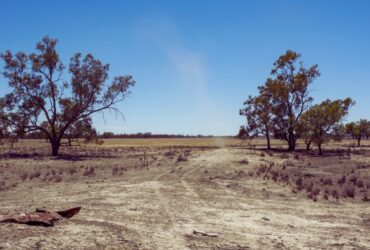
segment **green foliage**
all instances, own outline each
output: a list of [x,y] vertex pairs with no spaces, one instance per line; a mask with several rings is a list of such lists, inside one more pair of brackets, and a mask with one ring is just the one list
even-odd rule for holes
[[360,119],[359,121],[346,124],[345,128],[347,133],[353,138],[357,139],[358,143],[358,146],[360,146],[360,142],[364,137],[369,138],[370,136],[370,121],[369,121],[365,119]]
[[240,110],[240,115],[246,116],[247,125],[245,128],[247,134],[252,138],[257,137],[255,136],[261,135],[265,136],[267,140],[267,148],[270,149],[270,135],[273,128],[272,121],[272,110],[271,99],[269,95],[263,92],[261,92],[259,96],[254,97],[250,96],[244,103],[244,108]]
[[328,99],[319,104],[317,104],[308,109],[301,117],[301,127],[300,125],[301,134],[306,143],[311,142],[315,143],[319,148],[320,155],[322,154],[321,145],[325,142],[332,138],[339,139],[342,129],[341,123],[343,119],[348,113],[349,108],[355,103],[349,98],[342,100],[336,100],[332,101]]
[[273,78],[268,80],[264,86],[260,88],[261,92],[271,96],[272,100],[272,111],[274,115],[274,136],[287,141],[289,146],[289,150],[294,150],[295,148],[296,141],[299,137],[300,118],[304,111],[307,110],[313,99],[309,94],[309,85],[320,75],[317,64],[307,68],[304,67],[302,62],[297,62],[301,55],[293,51],[289,50],[283,55],[274,63],[274,67],[271,72]]
[[250,134],[254,136],[261,135],[266,135],[268,146],[269,149],[269,138],[272,133],[275,137],[287,141],[289,146],[289,150],[295,150],[296,141],[300,136],[301,129],[300,124],[301,115],[308,109],[313,99],[309,94],[308,88],[315,78],[320,75],[317,64],[305,69],[303,62],[298,62],[301,55],[293,51],[289,50],[274,62],[274,66],[271,72],[271,78],[268,78],[264,85],[259,87],[259,95],[255,97],[250,96],[244,104],[245,106],[240,112],[241,115],[245,115],[247,119],[247,129]]
[[106,139],[110,138],[114,138],[114,133],[112,132],[103,132],[101,136],[101,137]]
[[[88,117],[94,113],[106,110],[113,110],[119,112],[114,105],[119,102],[124,100],[129,93],[129,88],[136,84],[131,75],[114,77],[111,83],[107,85],[109,66],[96,59],[90,54],[83,56],[78,52],[71,58],[68,67],[62,63],[56,49],[57,40],[45,37],[36,46],[37,53],[28,54],[21,52],[14,54],[9,51],[4,52],[0,57],[4,63],[3,75],[8,81],[11,92],[0,99],[0,120],[5,121],[9,130],[24,133],[38,131],[43,132],[50,142],[52,147],[52,154],[57,155],[60,146],[60,142],[69,128],[78,121]],[[62,78],[67,75],[71,77],[69,81]]]
[[246,140],[249,136],[247,130],[245,126],[240,126],[239,132],[238,133],[237,138],[241,140]]
[[78,120],[69,126],[65,133],[65,136],[68,140],[70,146],[73,140],[77,140],[80,138],[84,138],[86,142],[87,141],[91,141],[95,139],[97,137],[97,133],[95,129],[92,124],[92,120],[90,117],[86,117],[79,120]]

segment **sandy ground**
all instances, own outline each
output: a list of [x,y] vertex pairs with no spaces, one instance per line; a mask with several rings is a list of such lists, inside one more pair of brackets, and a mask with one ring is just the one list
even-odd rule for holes
[[[44,159],[1,159],[2,174],[11,180],[11,174],[6,171],[12,166],[33,168],[37,165],[46,165],[48,169],[74,167],[78,169],[94,164],[96,173],[81,177],[71,174],[64,173],[62,180],[56,181],[27,180],[0,191],[0,213],[31,211],[38,207],[57,209],[82,206],[81,212],[71,219],[49,228],[14,224],[0,224],[0,249],[370,249],[370,203],[355,199],[326,200],[320,199],[316,202],[307,198],[305,193],[293,194],[289,185],[243,174],[250,170],[255,169],[270,158],[277,163],[283,159],[264,157],[242,149],[228,147],[204,150],[194,150],[186,161],[167,160],[150,162],[147,167],[128,167],[123,174],[111,176],[112,167],[125,165],[126,158],[92,158],[75,161],[48,158]],[[244,159],[249,159],[246,164],[239,163]]]

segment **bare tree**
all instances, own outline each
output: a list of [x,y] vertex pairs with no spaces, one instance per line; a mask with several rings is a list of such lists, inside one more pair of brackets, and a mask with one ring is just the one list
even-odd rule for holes
[[[88,117],[92,114],[106,110],[120,111],[114,105],[124,100],[129,93],[129,88],[136,83],[130,75],[114,77],[111,83],[107,85],[109,66],[96,59],[90,54],[83,56],[78,52],[71,58],[66,73],[66,67],[61,61],[56,49],[57,40],[45,36],[36,46],[37,53],[27,54],[23,52],[12,54],[9,50],[0,55],[5,64],[3,74],[8,81],[11,92],[1,98],[2,108],[0,119],[7,122],[13,131],[18,128],[26,132],[41,131],[46,135],[51,145],[53,156],[58,155],[62,139],[69,126],[79,120]],[[48,127],[42,126],[41,121],[47,121]],[[67,75],[71,76],[69,81],[63,80]]]

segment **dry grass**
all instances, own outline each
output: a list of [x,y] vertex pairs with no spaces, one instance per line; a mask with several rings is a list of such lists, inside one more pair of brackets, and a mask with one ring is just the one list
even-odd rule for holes
[[[49,157],[49,146],[42,142],[38,145],[20,145],[9,154],[5,154],[0,163],[0,189],[3,202],[0,206],[0,213],[6,213],[12,209],[27,210],[30,206],[67,207],[75,204],[83,207],[82,214],[54,230],[35,229],[17,230],[19,225],[13,225],[0,228],[6,244],[11,243],[16,248],[32,248],[41,241],[44,248],[51,248],[59,244],[60,248],[100,248],[104,245],[119,249],[132,249],[135,243],[136,249],[180,249],[182,245],[194,249],[266,249],[287,248],[298,249],[305,248],[320,249],[333,248],[342,243],[347,247],[360,248],[368,243],[364,220],[369,201],[370,179],[370,163],[366,148],[347,150],[345,145],[337,145],[324,157],[318,157],[316,153],[273,151],[263,151],[264,141],[257,141],[255,150],[241,144],[238,140],[226,142],[227,147],[216,149],[217,145],[209,140],[204,138],[190,140],[174,139],[106,140],[103,145],[86,145],[62,148],[60,157]],[[192,230],[197,230],[217,233],[221,237],[209,239],[191,234]],[[340,239],[322,237],[324,231],[326,235],[343,235]],[[187,160],[177,164],[179,157],[183,157]],[[333,146],[326,145],[325,150]],[[4,147],[2,153],[9,150]]]

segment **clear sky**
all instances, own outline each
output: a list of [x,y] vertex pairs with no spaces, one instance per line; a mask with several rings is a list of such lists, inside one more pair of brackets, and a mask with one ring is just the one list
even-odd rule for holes
[[[132,74],[137,82],[130,96],[119,107],[125,116],[125,120],[107,112],[104,120],[102,115],[94,115],[94,122],[99,131],[112,131],[118,133],[152,132],[161,133],[235,135],[245,120],[238,113],[248,95],[257,95],[257,86],[262,84],[269,75],[273,62],[289,48],[301,53],[306,66],[318,63],[321,75],[310,88],[316,103],[328,98],[333,99],[351,96],[356,102],[347,120],[356,120],[360,118],[370,118],[370,1],[313,0],[307,1],[292,0],[248,1],[195,0],[161,1],[99,1],[1,0],[0,5],[0,52],[5,50],[33,52],[35,45],[43,36],[48,35],[59,40],[58,50],[66,64],[74,52],[90,53],[111,66],[110,76]],[[6,82],[0,77],[0,96],[8,91]]]

